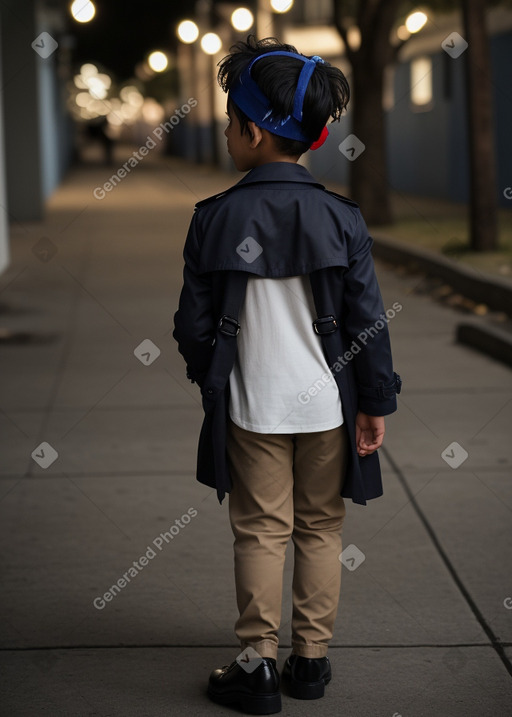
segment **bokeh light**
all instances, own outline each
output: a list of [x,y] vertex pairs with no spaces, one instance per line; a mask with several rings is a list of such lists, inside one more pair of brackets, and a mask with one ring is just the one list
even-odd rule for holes
[[161,51],[154,51],[149,55],[148,60],[148,64],[151,69],[156,72],[162,72],[166,70],[169,63],[167,55]]
[[188,20],[186,20],[181,22],[178,26],[177,31],[178,36],[181,41],[187,44],[192,43],[196,41],[199,35],[199,29],[195,22]]
[[360,30],[357,26],[353,26],[348,29],[347,36],[350,47],[352,50],[357,51],[361,44],[361,35]]
[[96,13],[95,5],[90,0],[74,0],[71,6],[70,10],[73,17],[76,21],[82,23],[86,23],[93,19]]
[[426,23],[428,19],[427,15],[421,11],[417,11],[410,14],[407,18],[405,22],[405,26],[410,33],[416,33],[420,31]]
[[238,31],[246,31],[251,28],[254,22],[254,17],[252,13],[248,8],[241,7],[232,12],[231,19],[231,23],[234,28]]
[[80,75],[85,78],[98,74],[98,69],[95,64],[89,63],[85,63],[87,64],[82,65],[80,69]]
[[165,111],[161,104],[157,102],[154,98],[146,98],[143,102],[141,111],[143,120],[151,125],[157,125],[165,118]]
[[405,41],[409,38],[411,34],[410,32],[405,25],[400,25],[402,26],[399,26],[396,32],[397,32],[397,36],[400,40]]
[[271,6],[274,11],[278,13],[284,13],[289,11],[293,5],[293,0],[271,0]]
[[111,110],[111,101],[107,99],[112,86],[112,79],[106,72],[100,73],[96,65],[90,63],[86,63],[81,66],[79,73],[73,77],[73,82],[69,84],[70,94],[68,105],[75,117],[84,120],[89,120],[108,115]]
[[213,55],[220,51],[222,44],[220,37],[216,33],[210,32],[204,35],[201,40],[201,47],[206,54]]

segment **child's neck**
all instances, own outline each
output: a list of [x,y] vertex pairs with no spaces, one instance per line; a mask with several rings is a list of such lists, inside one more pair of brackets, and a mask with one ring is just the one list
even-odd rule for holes
[[253,168],[264,165],[265,164],[277,162],[284,162],[296,164],[300,158],[299,156],[294,157],[278,153],[262,153],[261,157],[256,158],[254,163]]

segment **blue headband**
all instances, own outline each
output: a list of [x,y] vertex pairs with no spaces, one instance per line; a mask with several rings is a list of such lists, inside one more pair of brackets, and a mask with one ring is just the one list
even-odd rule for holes
[[[240,75],[239,81],[230,91],[229,96],[242,111],[258,126],[276,135],[311,144],[317,138],[308,137],[303,133],[302,122],[304,97],[312,74],[318,62],[325,64],[324,60],[318,56],[308,58],[302,55],[284,51],[275,51],[262,54],[253,59]],[[268,99],[251,76],[251,69],[255,62],[266,56],[287,56],[301,60],[304,64],[299,77],[294,99],[292,114],[281,120],[273,118],[273,109]],[[323,140],[328,135],[325,129],[322,134]]]

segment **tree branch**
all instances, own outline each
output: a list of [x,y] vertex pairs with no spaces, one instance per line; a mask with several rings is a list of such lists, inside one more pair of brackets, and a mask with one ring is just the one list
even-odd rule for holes
[[344,3],[343,0],[333,0],[334,20],[334,24],[344,43],[345,47],[345,52],[350,63],[352,66],[356,58],[357,52],[350,47],[347,30],[343,24],[343,7]]

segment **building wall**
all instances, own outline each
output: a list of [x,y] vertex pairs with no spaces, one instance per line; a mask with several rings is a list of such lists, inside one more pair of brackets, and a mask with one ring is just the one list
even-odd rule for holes
[[0,42],[2,58],[2,70],[3,120],[6,139],[5,150],[5,166],[7,189],[7,203],[10,220],[35,221],[43,217],[44,203],[61,180],[72,159],[73,126],[66,112],[62,85],[57,66],[59,49],[48,57],[40,57],[30,45],[44,30],[60,42],[59,15],[48,11],[43,3],[27,0],[21,3],[16,0],[3,0],[0,10],[2,21]]
[[[468,120],[467,116],[464,54],[454,60],[440,48],[441,41],[454,29],[463,32],[461,26],[454,27],[448,17],[434,36],[427,36],[411,41],[406,58],[391,69],[390,96],[386,98],[386,113],[388,168],[388,176],[391,186],[398,191],[458,202],[468,202],[469,196]],[[500,15],[492,22],[490,41],[494,94],[495,141],[497,165],[498,203],[510,209],[511,203],[503,194],[504,188],[512,186],[510,159],[512,155],[512,94],[510,90],[510,69],[512,65],[512,29],[500,30]],[[351,162],[338,152],[338,144],[352,131],[350,105],[349,110],[339,123],[329,124],[330,136],[322,149],[307,154],[304,163],[321,180],[329,180],[348,185]],[[413,106],[411,99],[411,62],[421,56],[431,58],[433,101],[422,109]],[[350,83],[350,71],[337,57],[328,57],[329,61],[345,70]],[[506,16],[509,26],[511,17]]]
[[390,183],[396,189],[426,196],[451,198],[462,201],[467,193],[467,171],[465,159],[466,126],[467,120],[460,84],[463,80],[462,63],[457,64],[447,56],[448,64],[443,57],[446,53],[431,55],[433,99],[429,109],[419,110],[412,105],[410,94],[410,84],[411,62],[399,65],[395,69],[394,85],[395,105],[387,114],[388,166]]
[[494,103],[498,174],[497,182],[499,191],[500,203],[504,206],[510,207],[511,202],[505,198],[503,192],[505,188],[512,186],[512,170],[511,166],[512,158],[512,103],[511,80],[512,56],[512,31],[494,37],[491,47],[491,57],[493,66],[495,95]]
[[[469,195],[468,120],[466,106],[465,71],[464,54],[455,61],[442,51],[428,55],[432,61],[433,87],[432,107],[422,112],[414,109],[410,100],[410,76],[411,60],[396,66],[394,82],[395,105],[387,114],[389,165],[389,177],[392,186],[399,190],[459,202],[468,202]],[[493,35],[490,42],[493,76],[494,100],[495,140],[497,164],[497,180],[500,204],[509,207],[511,202],[503,196],[503,188],[511,185],[510,160],[512,149],[512,97],[509,90],[509,76],[512,63],[512,32]]]
[[43,195],[41,177],[41,158],[38,114],[38,103],[39,91],[37,80],[37,63],[38,57],[30,45],[37,36],[34,5],[32,1],[17,4],[12,0],[8,0],[2,8],[2,85],[5,138],[5,164],[6,168],[8,212],[11,220],[39,220],[43,215]]
[[[10,254],[8,228],[8,222],[7,203],[5,175],[5,153],[4,149],[5,139],[3,113],[3,96],[0,92],[0,274],[9,266]],[[0,77],[2,76],[1,57],[0,51]],[[2,18],[0,14],[0,39],[1,37],[1,28]]]

